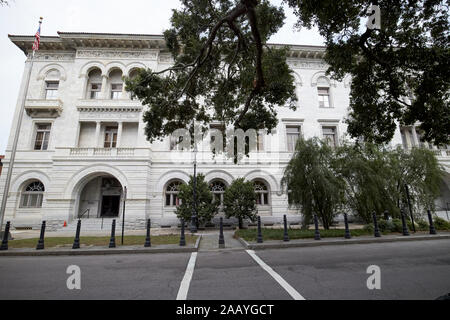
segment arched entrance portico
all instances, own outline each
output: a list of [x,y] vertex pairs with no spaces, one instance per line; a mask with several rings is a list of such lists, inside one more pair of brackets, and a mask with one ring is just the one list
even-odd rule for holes
[[114,176],[105,174],[96,176],[87,181],[79,194],[79,202],[77,217],[90,218],[105,218],[118,217],[120,212],[123,189],[121,184]]
[[[89,217],[94,218],[101,217],[103,195],[118,196],[118,187],[120,184],[120,198],[119,217],[121,212],[122,202],[122,193],[123,187],[127,186],[127,198],[131,198],[133,194],[133,190],[128,187],[128,182],[126,176],[118,169],[107,164],[97,164],[95,165],[85,167],[73,175],[69,180],[64,192],[66,199],[71,199],[72,202],[70,210],[69,219],[77,219],[79,214],[81,214],[89,208],[94,208],[89,210]],[[114,190],[109,190],[105,180],[104,188],[107,188],[102,190],[103,178],[114,178],[113,182],[110,182],[110,187],[117,188]],[[97,193],[89,194],[88,189],[95,189]],[[86,197],[81,194],[90,195]],[[85,216],[87,219],[87,212]]]

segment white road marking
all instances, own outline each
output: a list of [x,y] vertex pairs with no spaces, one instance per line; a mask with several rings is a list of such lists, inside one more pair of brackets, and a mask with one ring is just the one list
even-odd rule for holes
[[283,287],[294,300],[307,300],[298,292],[288,283],[276,272],[261,259],[257,256],[253,250],[246,250],[247,253],[266,271]]
[[178,292],[176,300],[186,300],[190,284],[193,274],[195,266],[197,256],[197,252],[193,252],[188,263],[186,271]]

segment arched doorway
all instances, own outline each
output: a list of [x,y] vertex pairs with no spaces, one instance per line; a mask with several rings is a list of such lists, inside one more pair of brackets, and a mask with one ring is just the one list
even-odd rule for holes
[[211,191],[213,195],[213,201],[215,202],[219,202],[219,211],[223,212],[223,206],[224,196],[227,186],[225,182],[219,179],[215,179],[210,182],[209,186]]
[[123,186],[114,176],[105,174],[106,175],[100,175],[93,178],[88,181],[81,190],[79,197],[78,217],[87,218],[105,218],[118,217],[120,212]]

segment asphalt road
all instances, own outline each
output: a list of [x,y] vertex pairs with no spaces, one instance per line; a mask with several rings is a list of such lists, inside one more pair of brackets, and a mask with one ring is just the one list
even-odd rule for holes
[[[450,240],[423,241],[297,248],[256,251],[256,255],[266,267],[260,264],[244,250],[198,252],[191,274],[186,272],[191,253],[169,254],[147,254],[104,256],[45,257],[0,257],[0,299],[176,299],[181,287],[187,290],[187,300],[204,299],[208,300],[249,299],[274,300],[301,296],[306,299],[433,299],[450,292]],[[78,265],[81,270],[81,290],[69,290],[66,285],[67,277],[66,270],[69,265]],[[366,283],[370,275],[366,271],[370,265],[378,265],[381,271],[381,290],[368,290]]]

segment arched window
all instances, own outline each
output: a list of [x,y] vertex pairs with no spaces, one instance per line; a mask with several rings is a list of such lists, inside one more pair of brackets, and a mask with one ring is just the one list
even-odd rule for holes
[[226,185],[221,181],[217,180],[210,183],[210,191],[212,192],[213,196],[213,202],[218,201],[219,201],[220,205],[223,205],[223,201],[224,195],[226,189]]
[[327,77],[322,76],[317,79],[317,87],[318,93],[319,107],[324,108],[330,108],[332,107],[330,99],[330,83]]
[[45,190],[45,188],[43,184],[39,181],[34,181],[27,185],[22,193],[22,195],[20,205],[21,208],[41,208],[42,206],[43,197]]
[[109,79],[110,87],[109,85],[110,91],[110,99],[120,99],[122,95],[123,85],[122,75],[122,71],[119,69],[115,69],[109,73]]
[[269,193],[267,185],[264,182],[260,181],[254,181],[254,189],[257,195],[257,205],[269,205]]
[[101,94],[102,90],[102,74],[101,70],[97,69],[93,69],[95,70],[90,71],[88,75],[88,98],[93,99],[100,99]]
[[181,200],[178,198],[179,188],[182,183],[181,181],[174,181],[169,184],[166,188],[165,193],[165,205],[171,207],[177,206],[181,204]]
[[60,77],[60,72],[55,69],[51,69],[47,74],[45,78],[45,99],[50,100],[59,98],[58,97],[58,93]]

